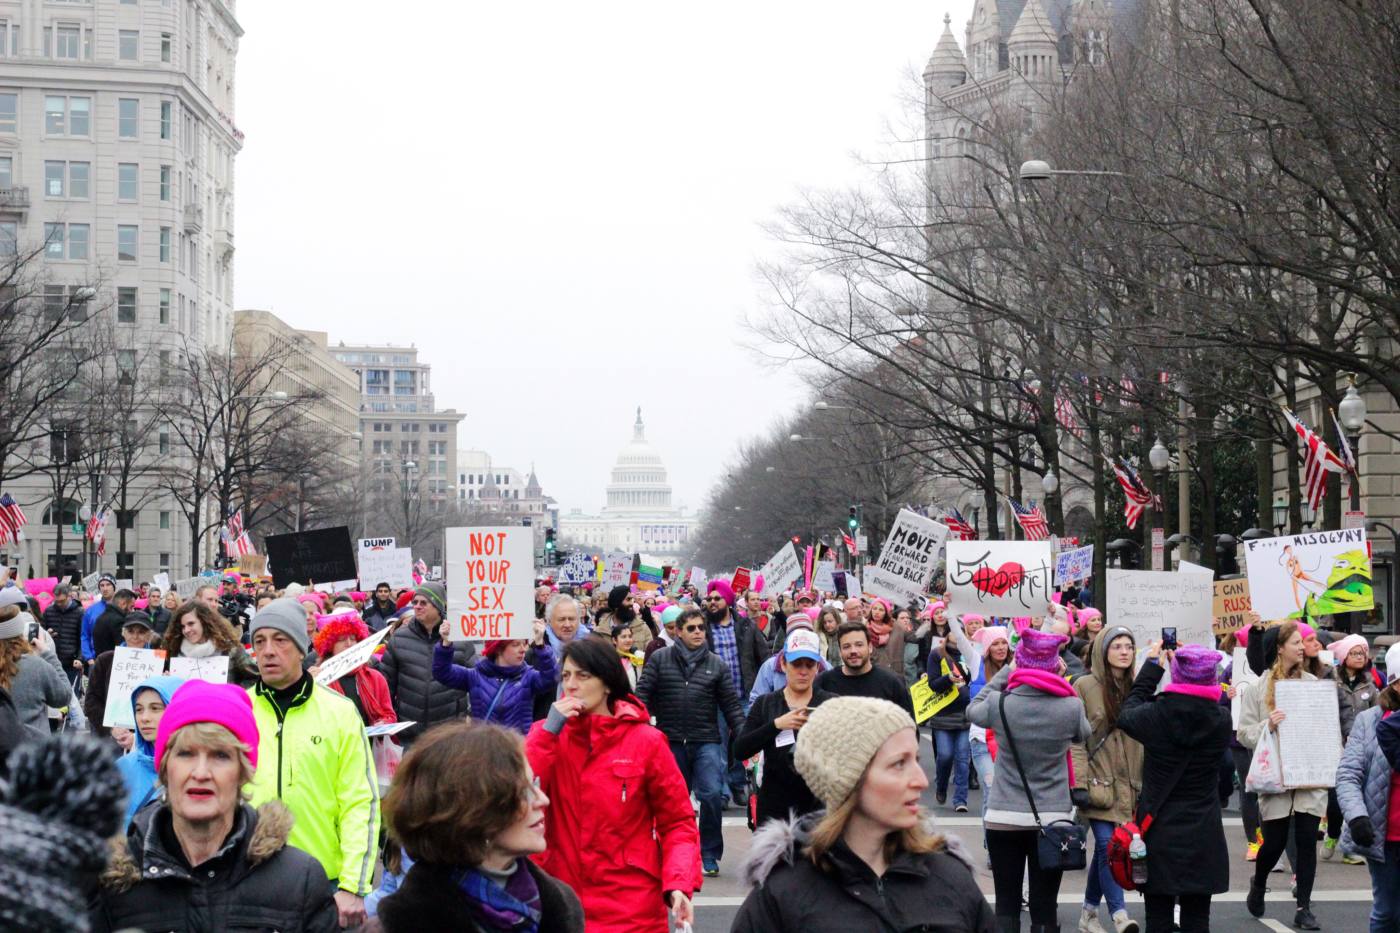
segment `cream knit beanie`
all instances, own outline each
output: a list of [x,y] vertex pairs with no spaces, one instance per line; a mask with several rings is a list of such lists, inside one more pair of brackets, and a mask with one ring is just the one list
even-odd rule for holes
[[808,721],[798,732],[794,760],[795,767],[813,793],[831,810],[841,805],[854,791],[873,757],[888,738],[902,729],[915,727],[914,721],[905,710],[887,700],[865,697],[847,696],[828,700],[813,710]]

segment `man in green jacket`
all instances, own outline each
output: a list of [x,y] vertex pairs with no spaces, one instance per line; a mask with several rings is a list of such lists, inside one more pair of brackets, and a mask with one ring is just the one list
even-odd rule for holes
[[357,927],[367,919],[362,898],[371,890],[377,840],[379,802],[376,769],[360,715],[350,699],[316,684],[301,666],[309,647],[304,610],[296,600],[284,597],[270,603],[255,615],[250,631],[261,680],[249,690],[260,735],[257,772],[249,788],[253,807],[271,799],[280,799],[296,817],[288,842],[318,859],[334,886],[341,928]]

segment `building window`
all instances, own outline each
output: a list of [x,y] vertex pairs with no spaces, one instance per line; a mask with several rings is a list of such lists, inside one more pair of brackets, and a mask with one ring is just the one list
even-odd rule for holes
[[170,552],[159,552],[159,562],[158,573],[169,573],[171,566],[171,556]]
[[166,263],[170,262],[171,239],[171,227],[161,227],[159,233],[159,262]]
[[44,227],[45,239],[45,254],[48,259],[60,259],[84,260],[88,259],[89,243],[89,225],[81,224],[66,225],[61,223],[46,223]]
[[121,98],[118,102],[118,134],[120,138],[129,139],[136,139],[139,134],[139,99]]
[[0,133],[6,133],[13,134],[17,132],[18,120],[18,95],[14,93],[0,93]]
[[138,258],[138,227],[134,225],[118,225],[117,230],[117,247],[118,261],[129,262],[136,262]]
[[170,434],[168,429],[161,429],[158,435],[158,452],[162,455],[168,455],[170,452],[171,441]]
[[117,195],[118,201],[138,201],[139,189],[139,166],[135,163],[118,163]]
[[160,139],[169,141],[172,137],[173,111],[173,106],[172,102],[166,101],[162,101],[160,105]]
[[15,57],[19,56],[20,34],[20,24],[7,20],[0,20],[0,57]]
[[14,182],[13,169],[13,157],[9,156],[0,156],[0,188],[8,188],[12,186]]
[[162,325],[169,325],[171,302],[171,292],[169,288],[161,288],[159,292],[159,301],[158,305],[159,315],[159,323]]
[[163,202],[167,202],[171,201],[171,191],[172,167],[168,165],[161,165],[159,179],[159,199]]
[[75,23],[59,23],[44,29],[44,42],[46,55],[54,59],[77,60],[81,57],[91,58],[91,43],[90,34],[86,33],[81,24]]
[[139,57],[139,30],[118,30],[118,55],[120,61],[137,61]]
[[171,63],[172,59],[172,37],[170,33],[161,33],[160,58],[162,63]]
[[137,287],[118,287],[117,292],[117,323],[135,324],[137,312]]
[[117,366],[117,380],[119,385],[131,385],[135,383],[137,371],[136,352],[132,350],[118,350],[116,354]]
[[118,529],[130,530],[134,528],[137,514],[137,510],[114,510],[116,515],[116,525]]
[[67,168],[66,163],[59,161],[48,161],[44,162],[45,170],[45,198],[65,198]]
[[[163,510],[159,512],[159,528],[162,530],[169,530],[171,527],[171,512],[167,510]],[[168,554],[161,554],[163,564],[167,562]]]

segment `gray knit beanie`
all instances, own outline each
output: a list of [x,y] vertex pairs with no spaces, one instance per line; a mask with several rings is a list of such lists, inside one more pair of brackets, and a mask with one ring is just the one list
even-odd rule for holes
[[252,621],[249,631],[250,641],[259,629],[270,628],[283,633],[293,641],[303,656],[309,652],[309,638],[307,632],[307,615],[301,603],[294,598],[284,597],[272,601],[257,612]]
[[798,732],[794,761],[796,769],[811,790],[830,811],[837,808],[853,793],[874,756],[887,739],[902,729],[915,727],[914,721],[905,710],[886,700],[868,697],[846,696],[825,701],[812,712],[808,721]]
[[9,757],[10,778],[0,797],[0,929],[42,933],[85,933],[90,929],[85,896],[108,859],[106,842],[122,825],[124,784],[105,743],[84,736],[57,735],[20,746]]

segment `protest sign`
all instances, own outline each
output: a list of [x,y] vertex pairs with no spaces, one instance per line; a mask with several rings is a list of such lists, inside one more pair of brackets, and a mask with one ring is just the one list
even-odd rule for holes
[[1210,568],[1183,559],[1178,561],[1177,572],[1204,574],[1213,578],[1215,573]]
[[115,580],[115,585],[118,590],[135,590],[134,580],[131,578],[124,578]]
[[172,588],[179,596],[192,597],[194,592],[203,581],[201,577],[196,576],[181,579],[176,581],[172,584]]
[[267,555],[247,554],[239,558],[238,567],[241,574],[256,578],[267,576]]
[[595,572],[595,561],[591,554],[576,552],[571,554],[566,562],[560,570],[560,583],[564,584],[579,585],[591,581]]
[[1223,636],[1250,623],[1249,615],[1251,606],[1249,582],[1247,578],[1236,578],[1215,581],[1213,600],[1214,633],[1218,636]]
[[134,688],[145,679],[162,674],[165,668],[166,652],[162,650],[132,648],[122,645],[115,648],[113,657],[103,722],[106,727],[119,726],[135,728],[131,698]]
[[80,582],[82,589],[86,592],[95,593],[101,576],[101,572],[95,572],[82,577]]
[[835,570],[835,561],[817,561],[815,566],[810,587],[822,593],[836,593]]
[[304,584],[312,582],[354,580],[358,575],[348,526],[335,527],[268,536],[265,540],[269,565],[272,570],[275,585],[280,589],[293,581]]
[[358,543],[357,548],[360,553],[370,550],[382,550],[396,547],[396,539],[393,537],[378,537],[376,538],[366,538],[358,539]]
[[169,591],[171,583],[169,573],[165,572],[157,573],[152,579],[151,585],[159,590],[163,593]]
[[466,528],[446,528],[448,620],[451,640],[530,639],[533,633],[534,611],[534,552],[533,529],[516,527]]
[[383,639],[387,636],[390,630],[385,628],[358,642],[347,649],[322,662],[319,670],[315,677],[315,682],[323,686],[327,686],[362,666],[371,659],[375,650]]
[[366,737],[371,738],[392,736],[418,723],[411,721],[401,721],[393,723],[384,723],[366,727],[365,732]]
[[1339,718],[1338,694],[1336,684],[1330,680],[1320,681],[1280,680],[1274,684],[1275,709],[1284,711],[1286,717],[1278,724],[1279,754],[1285,787],[1291,788],[1333,787],[1343,748]]
[[1232,724],[1234,728],[1238,729],[1243,698],[1247,689],[1253,689],[1259,678],[1249,666],[1247,658],[1247,649],[1243,647],[1236,647],[1233,654],[1231,670],[1231,682],[1236,688],[1235,696],[1231,698],[1231,706]]
[[663,579],[662,568],[638,564],[634,576],[634,580],[639,591],[648,592],[654,592],[660,589]]
[[1107,572],[1107,616],[1113,626],[1123,626],[1130,630],[1138,647],[1139,667],[1149,642],[1161,640],[1163,627],[1176,627],[1178,645],[1192,644],[1215,648],[1212,623],[1213,593],[1213,577],[1204,574],[1161,571],[1129,570],[1110,568]]
[[1089,579],[1092,574],[1094,548],[1092,544],[1086,546],[1063,551],[1057,555],[1054,579],[1056,587],[1061,588],[1072,583],[1081,583]]
[[43,578],[30,578],[23,581],[23,586],[26,593],[32,596],[37,596],[42,593],[52,594],[55,587],[60,579],[56,577],[47,577]]
[[780,548],[758,572],[763,579],[763,594],[776,594],[787,590],[802,574],[801,560],[794,545],[789,540]]
[[387,582],[392,589],[409,588],[414,587],[412,554],[409,548],[386,547],[373,549],[362,549],[359,553],[359,579],[361,586],[367,588],[375,586],[381,582]]
[[355,579],[349,579],[340,581],[333,581],[322,583],[315,583],[312,587],[313,592],[322,592],[330,594],[343,591],[354,590],[357,586],[359,582]]
[[691,568],[689,576],[689,585],[698,591],[703,593],[708,580],[707,571],[701,567],[696,566]]
[[1049,541],[973,541],[951,540],[946,543],[946,570],[947,592],[950,613],[977,613],[985,616],[1008,617],[1042,616],[1047,612],[1050,601],[1053,568]]
[[442,580],[443,576],[442,565],[432,565],[429,575],[429,578],[433,580]]
[[931,718],[938,712],[952,703],[958,697],[958,688],[954,686],[941,693],[935,693],[925,674],[909,688],[914,708],[916,723],[922,723]]
[[191,680],[202,680],[210,683],[221,684],[228,682],[230,660],[228,656],[216,655],[208,658],[174,657],[169,659],[169,675]]
[[751,572],[748,568],[740,567],[735,570],[731,580],[731,585],[736,594],[741,593],[749,588],[751,583]]
[[1253,609],[1264,619],[1305,618],[1351,611],[1367,611],[1374,608],[1370,557],[1364,529],[1355,528],[1243,541]]
[[877,559],[866,567],[865,593],[885,598],[898,605],[907,605],[916,601],[932,581],[941,548],[947,538],[948,530],[945,525],[906,509],[901,509],[897,515]]
[[600,586],[606,591],[620,585],[629,585],[633,566],[633,559],[631,555],[620,551],[611,551],[605,555],[602,581]]

